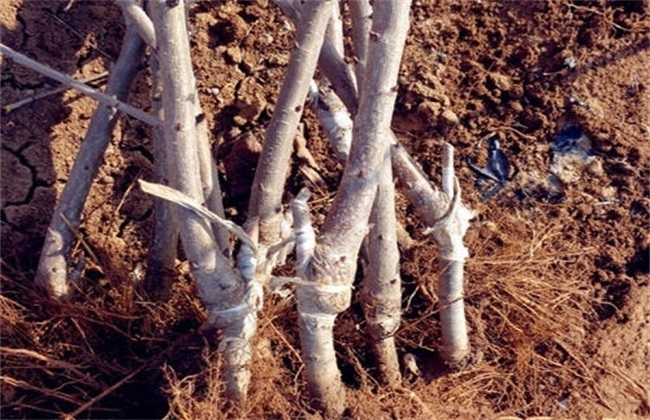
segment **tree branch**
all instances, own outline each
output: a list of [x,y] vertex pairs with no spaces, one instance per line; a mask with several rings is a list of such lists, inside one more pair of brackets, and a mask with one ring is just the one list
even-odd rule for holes
[[352,37],[355,62],[355,73],[357,77],[357,83],[361,85],[364,72],[367,58],[368,44],[368,36],[372,23],[372,8],[368,0],[348,0],[349,7],[352,23]]
[[115,0],[120,7],[124,16],[135,28],[138,32],[141,38],[146,44],[155,49],[156,45],[155,30],[153,24],[141,6],[134,0]]
[[13,50],[0,42],[0,52],[13,60],[17,63],[29,68],[70,87],[96,100],[106,106],[114,108],[150,125],[155,126],[161,124],[160,120],[145,112],[131,106],[107,94],[101,92],[80,82],[69,76],[59,72],[28,57]]
[[[79,228],[81,214],[93,180],[97,173],[119,115],[117,108],[99,105],[95,111],[64,188],[55,208],[45,239],[35,277],[36,283],[45,288],[52,298],[63,298],[69,296],[70,290],[67,272],[69,253],[75,238],[74,231]],[[131,84],[137,72],[137,68],[144,46],[137,32],[128,25],[120,54],[110,72],[106,87],[107,96],[115,101],[126,99]]]
[[[179,236],[178,210],[171,202],[158,198],[154,198],[154,221],[153,236],[149,250],[147,268],[145,279],[145,288],[150,295],[162,300],[168,296],[175,272],[175,260],[177,255]],[[163,184],[169,184],[170,173],[169,166],[169,159],[167,155],[167,145],[165,140],[164,127],[160,125],[153,128],[153,148],[156,182]],[[162,99],[162,93],[163,87],[157,57],[153,53],[149,58],[150,67],[152,78],[152,108],[154,115],[162,120],[163,116]]]
[[311,80],[317,65],[318,53],[321,49],[327,24],[333,7],[333,0],[306,1],[302,11],[302,18],[299,24],[295,42],[273,117],[266,132],[265,139],[255,175],[249,207],[249,218],[260,218],[260,243],[264,245],[272,245],[280,240],[281,199],[283,194],[287,167],[286,163],[290,160],[294,140]]
[[[250,379],[249,365],[252,357],[251,340],[257,327],[257,311],[261,302],[261,287],[245,282],[232,266],[229,260],[219,251],[210,226],[202,216],[189,209],[181,209],[179,216],[181,238],[201,298],[207,308],[209,325],[222,330],[223,336],[220,347],[225,359],[224,376],[227,397],[240,404],[244,402]],[[196,106],[197,96],[192,69],[185,15],[184,1],[170,2],[163,0],[151,0],[151,17],[156,29],[157,49],[164,89],[163,94],[164,122],[170,171],[175,177],[171,179],[171,186],[201,204],[204,200],[201,182],[196,126]]]
[[367,65],[363,79],[358,113],[355,120],[352,147],[335,200],[322,228],[314,253],[306,270],[302,274],[312,287],[299,284],[297,289],[300,333],[305,363],[305,370],[311,393],[316,403],[324,412],[326,417],[340,416],[344,406],[344,391],[336,361],[332,335],[333,324],[337,314],[346,309],[350,305],[351,287],[356,269],[356,259],[361,243],[367,232],[367,224],[382,169],[389,156],[389,140],[388,136],[396,95],[397,78],[408,27],[410,1],[386,2],[376,2]]
[[439,280],[440,310],[442,337],[442,357],[450,367],[455,368],[462,366],[469,354],[470,350],[464,307],[463,279],[464,275],[464,263],[469,254],[463,243],[463,238],[469,226],[469,221],[474,217],[474,213],[462,204],[460,188],[454,174],[453,157],[453,148],[450,144],[445,143],[443,155],[442,185],[444,194],[448,197],[450,205],[447,213],[430,228],[438,245],[439,251],[439,263],[443,270],[443,274]]

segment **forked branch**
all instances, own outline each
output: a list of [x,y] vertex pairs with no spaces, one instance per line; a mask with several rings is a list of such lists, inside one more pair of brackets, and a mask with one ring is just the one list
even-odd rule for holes
[[297,289],[300,333],[305,363],[305,369],[310,390],[317,406],[323,410],[326,417],[341,416],[344,406],[344,390],[337,365],[332,336],[333,324],[337,314],[346,309],[350,305],[351,287],[356,269],[356,259],[363,239],[368,231],[367,224],[383,165],[389,155],[389,141],[388,136],[396,95],[397,76],[407,32],[410,1],[388,2],[376,2],[368,56],[368,65],[364,74],[358,113],[355,120],[353,140],[349,158],[333,205],[327,216],[312,257],[302,275],[311,287],[300,283]]

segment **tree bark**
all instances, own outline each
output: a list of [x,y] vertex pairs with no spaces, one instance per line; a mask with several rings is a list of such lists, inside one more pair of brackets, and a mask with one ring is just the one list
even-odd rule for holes
[[[395,344],[394,335],[398,328],[401,320],[401,280],[399,270],[399,252],[397,244],[397,223],[395,211],[395,190],[390,159],[389,157],[383,164],[370,218],[371,231],[367,238],[366,254],[367,258],[362,286],[362,304],[367,323],[366,332],[369,337],[380,380],[384,384],[394,387],[400,386],[401,376],[397,351]],[[372,24],[372,9],[368,0],[357,0],[349,2],[353,25],[352,35],[358,81],[361,83],[366,64],[370,29]]]
[[[178,211],[181,239],[201,298],[207,308],[209,325],[222,330],[223,337],[220,346],[225,358],[224,376],[227,397],[239,404],[244,404],[250,379],[249,365],[252,357],[251,341],[256,329],[258,304],[252,302],[258,300],[259,287],[245,283],[226,258],[219,250],[211,228],[205,218],[190,210],[183,208]],[[193,77],[183,1],[174,3],[163,0],[153,0],[151,18],[155,25],[160,67],[164,88],[163,93],[164,123],[170,172],[175,176],[170,180],[173,187],[200,203],[204,201],[201,181],[196,124],[197,95]]]
[[156,43],[155,32],[153,24],[145,12],[136,0],[115,0],[120,7],[123,15],[138,32],[142,40],[148,45],[153,48],[156,48]]
[[[154,225],[152,242],[149,249],[147,271],[145,278],[145,287],[149,295],[161,300],[168,297],[175,272],[175,266],[179,237],[179,229],[177,209],[170,203],[159,198],[154,198]],[[157,182],[165,185],[169,185],[170,172],[165,138],[164,127],[161,125],[153,128],[153,147],[154,163]],[[162,93],[163,89],[157,57],[153,54],[149,60],[152,77],[152,109],[155,116],[163,120]]]
[[348,0],[349,7],[352,23],[352,36],[355,66],[355,73],[357,77],[357,83],[361,85],[361,79],[365,71],[368,47],[368,34],[372,25],[372,9],[369,0]]
[[[45,288],[50,296],[55,299],[68,297],[70,293],[70,285],[68,279],[68,263],[69,253],[75,238],[75,232],[79,227],[81,214],[93,180],[97,173],[119,115],[118,110],[114,107],[100,103],[95,111],[70,173],[66,184],[55,208],[45,239],[36,273],[35,283]],[[110,72],[105,93],[123,102],[127,97],[130,86],[137,72],[138,63],[145,47],[136,30],[128,25],[119,57]]]
[[315,71],[325,32],[334,4],[332,0],[305,1],[301,13],[301,19],[298,24],[298,30],[288,66],[275,110],[265,136],[263,147],[256,171],[249,206],[248,219],[259,218],[259,239],[261,244],[268,246],[280,241],[281,208],[287,168],[286,164],[290,159],[294,140],[311,80]]
[[[223,218],[225,217],[222,193],[220,185],[217,166],[213,158],[208,131],[207,123],[197,96],[196,109],[196,124],[198,147],[198,153],[202,186],[207,208],[214,213]],[[220,252],[229,259],[231,256],[231,250],[228,232],[220,226],[213,225],[213,232]]]
[[463,238],[469,226],[469,222],[475,214],[461,203],[460,188],[454,175],[453,158],[453,147],[446,142],[443,153],[443,163],[442,184],[444,194],[449,198],[450,206],[447,214],[432,225],[431,230],[438,245],[439,251],[439,264],[443,269],[443,273],[439,280],[440,312],[442,339],[442,357],[451,368],[458,368],[463,365],[470,353],[470,348],[464,306],[464,263],[469,254],[463,243]]
[[390,159],[387,158],[381,171],[378,188],[370,217],[371,229],[367,239],[367,250],[368,262],[364,272],[362,291],[362,302],[367,324],[366,331],[370,338],[372,349],[377,365],[380,380],[385,384],[395,387],[400,384],[401,376],[394,335],[398,328],[401,320],[401,280],[399,270],[399,252],[397,244],[397,223],[395,211],[395,194]]
[[367,224],[383,164],[389,156],[388,136],[396,95],[397,78],[404,45],[409,24],[408,20],[410,1],[387,2],[383,1],[375,4],[374,16],[366,72],[363,78],[358,113],[355,120],[353,141],[349,157],[337,195],[323,226],[315,251],[302,275],[307,284],[299,283],[297,290],[300,332],[307,378],[312,395],[318,407],[322,409],[326,417],[341,416],[344,405],[344,390],[337,365],[332,336],[333,325],[337,314],[349,307],[351,295],[351,288],[356,268],[356,258],[363,239],[368,231]]
[[446,142],[443,155],[442,191],[432,187],[418,166],[399,145],[393,144],[393,170],[401,175],[398,179],[418,215],[429,228],[429,232],[433,234],[439,249],[439,263],[443,272],[438,284],[440,299],[440,311],[442,338],[442,357],[450,367],[455,368],[462,366],[470,351],[464,308],[463,292],[464,262],[469,254],[463,243],[463,238],[469,226],[469,222],[474,216],[473,212],[462,204],[460,188],[454,175],[453,158],[453,147]]

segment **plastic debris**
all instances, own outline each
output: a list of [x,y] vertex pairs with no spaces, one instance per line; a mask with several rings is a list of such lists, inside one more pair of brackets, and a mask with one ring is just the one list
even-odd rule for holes
[[556,135],[553,141],[552,147],[554,154],[564,154],[571,153],[584,154],[589,155],[591,148],[591,143],[589,139],[577,125],[569,123]]
[[559,192],[568,185],[576,183],[580,178],[583,171],[596,159],[591,150],[591,141],[584,133],[580,127],[573,123],[569,123],[554,137],[551,149],[553,154],[552,159],[552,164],[550,168],[549,183],[551,188]]
[[468,158],[467,162],[469,167],[476,173],[477,177],[476,183],[477,188],[481,189],[485,181],[492,181],[493,185],[486,189],[482,195],[481,201],[487,201],[496,195],[506,184],[510,179],[510,163],[508,158],[501,148],[497,137],[494,136],[489,139],[488,148],[488,160],[485,168],[481,168],[472,163]]

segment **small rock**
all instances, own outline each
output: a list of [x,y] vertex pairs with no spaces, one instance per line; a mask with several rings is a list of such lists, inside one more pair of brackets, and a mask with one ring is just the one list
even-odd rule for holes
[[243,126],[246,124],[247,120],[241,116],[239,115],[237,115],[233,117],[233,122],[239,126]]
[[441,115],[445,122],[449,124],[450,125],[458,125],[460,121],[458,116],[452,111],[448,109],[447,109],[442,112],[442,115]]
[[493,83],[496,88],[502,91],[508,91],[511,89],[512,83],[509,77],[505,75],[498,73],[491,73],[488,77],[491,82]]
[[431,101],[423,101],[418,107],[418,111],[425,119],[432,120],[436,119],[440,115],[442,107],[440,103]]
[[606,200],[614,200],[616,197],[616,188],[612,186],[608,186],[608,187],[603,188],[601,192],[602,198]]
[[232,63],[237,64],[241,63],[242,59],[243,59],[241,50],[238,46],[234,46],[226,49],[225,54],[226,56]]
[[273,44],[274,40],[274,37],[269,33],[265,33],[267,34],[262,34],[259,38],[260,43],[264,45],[269,45]]
[[514,101],[510,103],[512,110],[518,113],[523,112],[524,109],[522,105],[519,101]]
[[576,215],[580,217],[582,219],[584,219],[589,216],[593,213],[593,206],[589,204],[584,203],[577,206],[577,208]]
[[267,103],[264,93],[264,89],[254,78],[250,77],[243,80],[237,93],[236,105],[239,110],[239,116],[247,121],[255,121],[266,107]]
[[594,176],[595,177],[600,177],[604,175],[604,171],[601,160],[596,158],[594,158],[588,165],[586,169],[589,174]]

